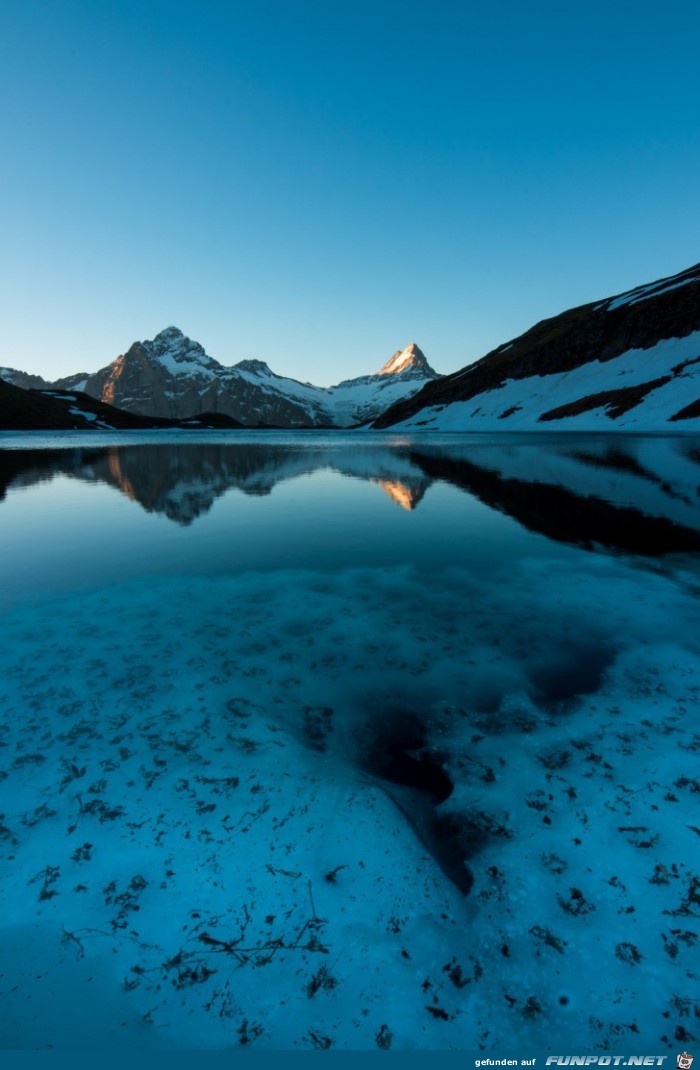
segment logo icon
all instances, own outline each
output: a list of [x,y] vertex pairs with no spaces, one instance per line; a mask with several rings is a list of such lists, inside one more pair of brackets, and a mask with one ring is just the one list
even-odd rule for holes
[[685,1052],[678,1054],[676,1061],[677,1070],[691,1070],[692,1065],[694,1060],[694,1056],[686,1051]]

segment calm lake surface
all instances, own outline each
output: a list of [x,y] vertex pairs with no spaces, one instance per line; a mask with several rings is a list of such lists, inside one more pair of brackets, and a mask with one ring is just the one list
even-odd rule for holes
[[521,1048],[682,1051],[700,1031],[695,991],[700,907],[697,729],[700,698],[700,439],[694,437],[565,435],[159,434],[0,436],[0,855],[0,1045],[5,1048],[131,1048],[417,1049],[522,1052]]

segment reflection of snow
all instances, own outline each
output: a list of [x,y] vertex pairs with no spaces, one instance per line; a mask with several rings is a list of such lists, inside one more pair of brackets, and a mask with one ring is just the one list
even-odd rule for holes
[[[429,580],[412,568],[256,573],[213,580],[176,577],[119,584],[72,596],[46,597],[8,612],[0,656],[1,847],[5,856],[0,937],[6,995],[0,1037],[4,1046],[63,1046],[109,1041],[130,1046],[221,1047],[245,1041],[272,1048],[349,1048],[498,1049],[558,1042],[605,1050],[671,1045],[676,1029],[693,1031],[690,1002],[698,893],[689,869],[697,851],[691,732],[700,692],[698,608],[682,577],[639,571],[614,558],[572,553],[569,559],[512,560],[489,580],[462,567],[430,573]],[[410,820],[410,792],[397,807],[383,786],[359,771],[367,725],[398,709],[420,716],[456,787],[444,808],[470,832],[463,849],[475,883],[465,900],[445,878]]]
[[463,459],[497,474],[503,480],[520,480],[529,484],[558,486],[584,499],[592,497],[609,502],[619,509],[633,508],[649,516],[664,518],[696,530],[700,527],[700,455],[697,437],[591,435],[587,436],[569,435],[560,432],[551,435],[489,436],[475,442],[471,439],[451,441],[448,449],[440,450],[432,447],[433,435],[423,447],[419,437],[412,456],[444,457],[449,461]]
[[[67,442],[65,433],[38,436],[41,447],[52,446],[51,460],[23,467],[21,452],[14,454],[16,474],[6,465],[7,486],[24,486],[65,473],[76,479],[110,483],[149,511],[160,512],[185,525],[207,512],[217,499],[233,488],[252,496],[269,495],[278,484],[324,469],[378,484],[391,498],[410,510],[416,508],[435,481],[459,478],[455,462],[466,462],[505,481],[517,480],[533,486],[532,498],[540,485],[554,486],[583,499],[598,498],[621,510],[630,508],[690,529],[700,529],[700,502],[697,491],[700,478],[698,440],[689,436],[586,436],[561,434],[505,436],[389,436],[347,432],[306,436],[297,432],[254,437],[207,431],[191,437],[180,432],[160,438],[146,432],[114,437],[123,445],[104,447],[103,435],[67,436],[69,442],[85,444],[85,449],[59,449]],[[7,445],[37,444],[37,436],[12,435]],[[153,449],[153,442],[162,442],[162,449]],[[505,499],[499,506],[508,511]]]

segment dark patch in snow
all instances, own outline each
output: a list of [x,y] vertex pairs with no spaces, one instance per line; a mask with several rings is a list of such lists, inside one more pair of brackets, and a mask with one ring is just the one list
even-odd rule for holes
[[596,693],[600,688],[606,671],[615,659],[615,648],[609,641],[589,641],[571,642],[566,645],[562,642],[555,650],[548,651],[547,656],[541,663],[530,666],[530,676],[535,692],[533,696],[545,709],[566,710],[580,696]]
[[381,725],[377,728],[364,761],[364,768],[375,776],[392,784],[418,789],[430,796],[435,804],[443,803],[452,794],[453,782],[443,768],[441,757],[428,749],[426,727],[417,715],[403,713],[381,718]]
[[544,422],[572,417],[601,408],[605,408],[605,414],[613,421],[640,404],[649,394],[670,382],[674,376],[668,375],[638,385],[598,392],[557,407],[541,414],[538,418],[538,422]]
[[365,727],[359,765],[379,783],[410,823],[416,834],[446,875],[462,893],[468,894],[473,885],[473,877],[466,863],[467,857],[481,845],[486,837],[478,822],[436,809],[452,795],[453,783],[444,766],[444,757],[429,746],[426,726],[417,714],[393,712],[378,716],[378,723]]

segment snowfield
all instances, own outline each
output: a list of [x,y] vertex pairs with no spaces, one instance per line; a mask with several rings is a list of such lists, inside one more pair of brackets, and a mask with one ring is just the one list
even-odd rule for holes
[[[646,350],[631,350],[611,360],[588,362],[570,371],[505,381],[502,385],[464,401],[423,408],[411,418],[391,426],[388,430],[473,431],[569,430],[606,432],[616,430],[639,432],[667,430],[696,432],[700,427],[700,416],[669,423],[673,416],[700,397],[700,330],[683,338],[667,339]],[[576,414],[550,418],[548,414],[562,406],[568,406],[601,393],[639,387],[650,383],[648,392],[621,414],[617,414],[613,399],[602,399]],[[462,375],[468,376],[469,368]]]
[[[686,584],[589,556],[574,570],[525,561],[499,592],[458,570],[427,586],[409,568],[377,573],[255,575],[209,584],[171,576],[148,588],[134,583],[16,609],[7,620],[2,669],[3,739],[2,1042],[5,1047],[124,1046],[210,1048],[252,1043],[276,1049],[495,1048],[557,1043],[609,1050],[666,1047],[698,1030],[694,996],[700,890],[693,869],[699,833],[694,755],[700,677],[698,604]],[[465,861],[473,884],[465,897],[447,877],[405,815],[407,788],[388,789],[360,767],[372,720],[398,712],[419,714],[456,787],[442,810],[464,822]],[[546,692],[547,663],[583,657],[588,643],[598,647],[601,677],[577,700],[532,701],[532,679]],[[432,633],[436,618],[443,623],[439,651]]]

